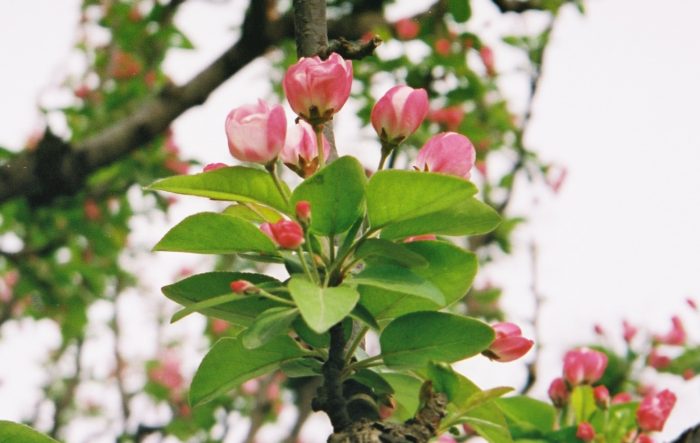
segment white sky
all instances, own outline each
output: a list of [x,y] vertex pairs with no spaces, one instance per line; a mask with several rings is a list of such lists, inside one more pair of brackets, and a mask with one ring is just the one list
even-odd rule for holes
[[[519,253],[484,271],[483,276],[506,288],[505,305],[518,321],[526,321],[531,313],[530,276],[527,246],[534,238],[539,248],[539,287],[547,302],[542,312],[543,366],[537,392],[542,393],[558,369],[562,350],[592,338],[592,323],[599,322],[617,338],[622,317],[660,332],[668,329],[671,314],[681,313],[693,338],[700,339],[698,317],[690,314],[683,301],[686,296],[700,297],[700,233],[700,174],[695,173],[700,160],[700,135],[698,128],[700,93],[700,48],[697,42],[697,19],[700,15],[700,2],[693,0],[592,0],[584,17],[566,9],[554,33],[527,143],[545,158],[567,166],[569,174],[561,193],[555,197],[542,188],[518,197],[513,210],[529,216],[532,223],[517,234]],[[18,148],[37,125],[36,100],[43,86],[61,79],[62,65],[69,53],[78,16],[78,0],[0,0],[0,146]],[[176,124],[177,139],[186,154],[209,161],[229,162],[222,122],[229,109],[265,94],[266,62],[257,62],[218,90],[203,107],[189,111]],[[178,20],[199,51],[174,53],[166,63],[176,81],[186,80],[234,40],[230,20],[245,2],[236,0],[222,7],[196,1],[184,5]],[[668,439],[697,421],[700,400],[698,379],[683,385],[670,376],[658,379],[658,386],[674,388],[681,399],[662,436]],[[483,385],[509,384],[523,377],[519,369],[478,361],[461,366],[479,370],[469,375]],[[505,23],[490,20],[495,15],[487,0],[474,0],[478,14],[473,25],[488,35],[508,25],[525,30],[537,18],[509,17]],[[0,347],[0,362],[31,360],[41,355],[41,349],[27,348],[18,339]],[[15,418],[16,410],[1,398],[12,398],[38,379],[33,374],[30,380],[0,386],[0,418]],[[519,61],[499,45],[496,54],[498,68],[505,73],[513,71]],[[146,245],[164,225],[154,227],[138,222],[135,238]],[[192,206],[178,205],[170,223],[192,212]],[[160,254],[157,261],[174,267],[184,259]],[[515,80],[503,86],[519,100]],[[353,131],[339,128],[340,140]],[[3,329],[4,338],[19,331]],[[28,349],[24,356],[18,356],[18,349]],[[8,368],[1,364],[0,377]],[[51,329],[41,328],[47,338]]]

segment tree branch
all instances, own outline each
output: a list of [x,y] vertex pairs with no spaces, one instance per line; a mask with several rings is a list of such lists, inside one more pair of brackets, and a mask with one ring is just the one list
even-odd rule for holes
[[[71,146],[47,133],[35,151],[25,151],[0,165],[0,204],[14,198],[27,197],[35,205],[48,204],[60,195],[71,195],[83,188],[86,177],[102,167],[111,164],[151,141],[168,127],[173,120],[192,107],[203,103],[212,91],[257,57],[262,55],[275,44],[295,34],[292,15],[271,19],[271,12],[267,1],[252,1],[244,21],[241,39],[228,49],[210,65],[184,85],[167,87],[146,101],[130,115],[118,121],[95,136]],[[368,7],[350,15],[328,22],[328,34],[334,38],[344,37],[350,40],[358,40],[366,33],[381,25],[387,25],[382,10]],[[314,3],[307,0],[295,0],[305,4]],[[320,51],[320,47],[311,53]]]
[[543,10],[544,8],[541,0],[491,0],[498,8],[502,13],[509,12],[513,12],[520,13],[531,10]]

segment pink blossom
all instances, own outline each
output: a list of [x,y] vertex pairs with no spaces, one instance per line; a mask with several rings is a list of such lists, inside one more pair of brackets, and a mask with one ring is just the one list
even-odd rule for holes
[[253,288],[255,286],[250,282],[246,280],[239,279],[231,282],[230,285],[232,292],[239,294],[244,294]]
[[649,435],[645,434],[641,434],[637,437],[636,442],[637,443],[654,443],[654,440]]
[[686,332],[684,328],[683,324],[681,320],[678,316],[673,316],[671,319],[672,323],[672,327],[670,331],[666,334],[661,336],[655,336],[655,340],[661,343],[669,345],[676,345],[681,346],[685,344],[686,338]]
[[534,345],[533,341],[522,336],[521,330],[516,324],[505,322],[493,324],[492,327],[496,335],[488,350],[482,353],[489,358],[501,362],[509,362],[518,359],[527,353]]
[[626,392],[622,392],[617,394],[612,398],[611,403],[612,405],[628,403],[632,401],[632,396],[630,393]]
[[407,18],[405,18],[400,20],[395,23],[395,28],[396,34],[399,39],[405,40],[409,40],[413,39],[419,35],[420,29],[420,24],[414,20]]
[[587,348],[582,348],[567,352],[564,358],[563,372],[565,380],[572,386],[583,384],[591,384],[600,379],[604,372],[608,362],[608,358],[604,353]]
[[622,323],[623,329],[623,336],[624,340],[629,344],[636,335],[638,331],[638,329],[634,326],[625,320],[624,319]]
[[172,391],[180,390],[184,384],[184,378],[181,372],[180,361],[174,354],[168,353],[161,357],[161,358],[157,365],[149,370],[149,376],[152,381],[165,387]]
[[436,53],[442,56],[448,56],[451,51],[451,43],[448,39],[444,38],[438,38],[434,44],[434,48]]
[[598,407],[602,409],[607,409],[610,405],[611,400],[609,391],[606,386],[601,385],[594,388],[593,391],[595,401]]
[[663,369],[667,367],[671,364],[671,358],[658,352],[657,349],[653,349],[650,353],[647,358],[647,364],[655,369],[659,370]]
[[207,172],[223,168],[228,167],[228,165],[224,163],[211,163],[206,165],[205,165],[203,169],[203,172]]
[[266,102],[259,100],[258,104],[242,106],[231,111],[226,118],[225,127],[230,153],[236,158],[242,161],[266,164],[275,160],[284,145],[286,133],[286,120],[284,111],[281,105],[270,106]]
[[554,406],[558,408],[562,408],[568,404],[570,396],[570,392],[567,385],[563,378],[559,377],[553,380],[550,385],[548,389],[548,395]]
[[470,171],[474,164],[476,153],[473,145],[468,138],[460,134],[453,132],[444,132],[434,136],[425,143],[418,153],[416,161],[416,169],[423,171],[436,172],[461,177],[466,179],[470,179]]
[[[311,125],[303,121],[299,121],[299,123],[289,128],[287,132],[287,137],[283,148],[280,155],[282,162],[302,177],[307,177],[313,174],[318,168],[318,152],[316,135]],[[323,142],[324,158],[328,158],[330,151],[330,144],[325,136],[322,136]]]
[[296,203],[295,208],[295,212],[297,217],[300,221],[309,222],[311,215],[311,205],[309,201],[301,200]]
[[577,438],[585,442],[589,442],[594,440],[596,435],[595,431],[591,424],[587,422],[581,422],[578,426],[576,434]]
[[689,297],[690,298],[686,298],[686,302],[688,306],[692,309],[697,311],[698,310],[698,306],[695,300],[694,299]]
[[642,430],[647,432],[656,431],[661,431],[676,402],[676,396],[670,390],[664,390],[656,394],[645,396],[640,405],[637,411],[637,419],[639,426]]
[[487,46],[482,46],[479,51],[479,54],[489,76],[493,76],[496,72],[495,69],[495,65],[493,52],[491,48]]
[[382,140],[392,143],[397,144],[415,132],[424,120],[428,112],[428,96],[425,89],[415,89],[405,85],[398,85],[393,87],[383,96],[378,100],[372,110],[370,119],[373,127]]
[[460,106],[451,106],[443,108],[429,111],[427,118],[433,122],[442,125],[450,131],[456,131],[463,120],[465,115],[464,109]]
[[291,108],[300,116],[312,124],[321,123],[332,118],[332,115],[340,110],[347,100],[350,94],[353,79],[352,62],[344,59],[336,53],[332,53],[327,60],[321,60],[318,56],[302,58],[288,69],[283,80],[283,87]]
[[303,229],[297,222],[289,220],[281,220],[275,223],[264,223],[260,225],[260,229],[272,239],[279,246],[286,249],[295,249],[301,245],[304,241],[304,234]]

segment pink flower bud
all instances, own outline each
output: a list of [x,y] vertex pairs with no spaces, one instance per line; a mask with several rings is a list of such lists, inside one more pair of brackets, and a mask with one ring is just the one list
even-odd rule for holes
[[479,54],[486,69],[488,75],[491,76],[495,75],[496,71],[495,70],[494,56],[491,48],[487,46],[482,46],[479,51]]
[[661,431],[676,402],[676,396],[670,390],[664,390],[654,395],[647,395],[641,402],[637,411],[637,419],[639,426],[642,430],[647,432],[656,431]]
[[628,403],[632,401],[632,396],[630,393],[626,392],[622,392],[617,394],[612,398],[611,403],[612,405]]
[[683,379],[687,381],[690,380],[696,376],[695,371],[691,368],[687,368],[683,371],[682,375]]
[[593,393],[595,401],[598,407],[605,410],[609,408],[611,400],[610,396],[609,391],[606,386],[602,385],[593,388]]
[[440,109],[432,110],[427,115],[428,120],[443,126],[450,131],[456,131],[464,118],[465,112],[461,106],[451,106]]
[[518,359],[527,353],[534,345],[533,341],[522,336],[521,330],[516,324],[504,322],[491,325],[496,335],[495,339],[487,350],[481,353],[490,359],[502,362],[509,362]]
[[595,324],[594,326],[594,330],[595,334],[601,336],[605,334],[605,332],[603,328],[600,324]]
[[383,97],[381,97],[376,103],[372,110],[370,119],[373,127],[382,140],[397,144],[415,132],[424,120],[428,112],[428,97],[425,89],[416,89],[403,85],[393,86]]
[[409,40],[413,39],[419,35],[420,29],[420,24],[413,20],[408,18],[405,18],[400,20],[395,23],[395,28],[396,34],[399,39],[405,40]]
[[641,434],[637,437],[636,442],[637,443],[655,443],[653,439],[649,435],[643,434]]
[[284,145],[286,133],[286,118],[283,108],[279,105],[271,106],[262,100],[259,100],[258,104],[242,106],[231,111],[226,118],[225,127],[230,153],[236,158],[242,161],[267,164],[275,160]]
[[344,59],[336,53],[332,53],[327,60],[321,60],[318,56],[302,58],[288,69],[283,80],[283,87],[291,108],[301,117],[312,124],[316,122],[321,123],[331,119],[333,114],[339,111],[347,100],[350,94],[353,79],[352,62]]
[[295,249],[301,245],[304,241],[304,233],[302,227],[297,222],[288,220],[281,220],[273,224],[269,223],[264,223],[260,225],[260,229],[272,239],[279,246],[286,249]]
[[[313,174],[318,168],[318,152],[316,135],[312,127],[304,121],[300,121],[299,123],[289,128],[287,134],[285,143],[280,155],[282,162],[299,175],[304,178]],[[325,136],[322,136],[324,153],[324,158],[328,158],[330,151],[330,144]]]
[[297,202],[295,208],[296,215],[298,219],[307,222],[310,220],[311,214],[311,206],[310,202],[305,200],[300,200],[302,201]]
[[562,408],[568,404],[570,396],[570,392],[563,378],[559,377],[552,381],[548,390],[548,394],[554,406],[558,408]]
[[435,234],[424,234],[422,235],[412,236],[408,237],[403,240],[404,243],[409,243],[419,241],[425,241],[436,240],[437,238]]
[[563,372],[565,380],[572,386],[583,384],[591,384],[600,379],[604,372],[608,362],[607,356],[601,352],[586,348],[578,349],[567,352],[564,358]]
[[671,358],[665,355],[659,353],[656,349],[652,349],[650,353],[647,358],[647,364],[655,369],[659,370],[663,369],[667,367],[671,364]]
[[698,306],[696,302],[693,298],[686,298],[686,302],[688,306],[692,309],[697,311],[698,310]]
[[434,45],[434,49],[436,53],[442,56],[448,56],[451,51],[451,43],[448,39],[444,38],[440,38],[435,41]]
[[436,135],[429,139],[419,151],[416,161],[416,169],[423,171],[436,172],[461,177],[466,179],[470,179],[470,171],[474,164],[476,152],[473,145],[468,138],[460,134],[452,132],[444,132]]
[[206,172],[228,167],[228,165],[224,163],[212,163],[205,165],[202,172]]
[[669,345],[674,345],[681,346],[685,344],[686,338],[686,332],[682,323],[682,322],[678,316],[673,316],[671,320],[672,320],[672,327],[670,331],[666,334],[662,336],[655,336],[655,340],[661,343]]
[[596,435],[595,431],[591,424],[587,422],[581,422],[578,426],[576,434],[577,438],[585,442],[589,442],[594,440]]
[[212,332],[216,335],[221,335],[227,331],[228,331],[230,327],[230,323],[226,321],[221,319],[215,318],[216,319],[212,319],[211,326]]
[[623,320],[623,337],[625,341],[629,344],[631,341],[636,335],[638,331],[638,329],[625,320]]
[[237,294],[244,294],[254,288],[254,285],[250,282],[246,280],[235,280],[230,283],[230,287],[233,292]]

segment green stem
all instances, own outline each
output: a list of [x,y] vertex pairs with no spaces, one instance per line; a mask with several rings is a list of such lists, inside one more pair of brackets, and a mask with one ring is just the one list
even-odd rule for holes
[[320,284],[320,279],[318,278],[318,274],[315,275],[311,273],[305,259],[304,252],[301,246],[299,246],[296,251],[299,257],[300,262],[304,272],[310,280],[314,281],[318,284]]
[[260,288],[257,288],[258,290],[257,294],[274,301],[284,304],[292,306],[296,306],[294,302],[291,301],[278,296],[276,296]]
[[382,364],[381,360],[384,358],[381,354],[376,356],[368,358],[364,360],[346,366],[344,373],[348,374],[352,371],[364,368],[375,366]]
[[323,146],[323,124],[313,126],[316,135],[317,147],[318,156],[319,170],[325,166],[325,162]]
[[365,326],[359,331],[357,335],[353,340],[348,348],[345,360],[345,366],[349,365],[357,348],[366,334],[370,328]]
[[287,192],[281,183],[276,173],[276,161],[269,163],[266,167],[267,171],[269,172],[274,183],[277,189],[287,206],[289,205],[289,196]]

